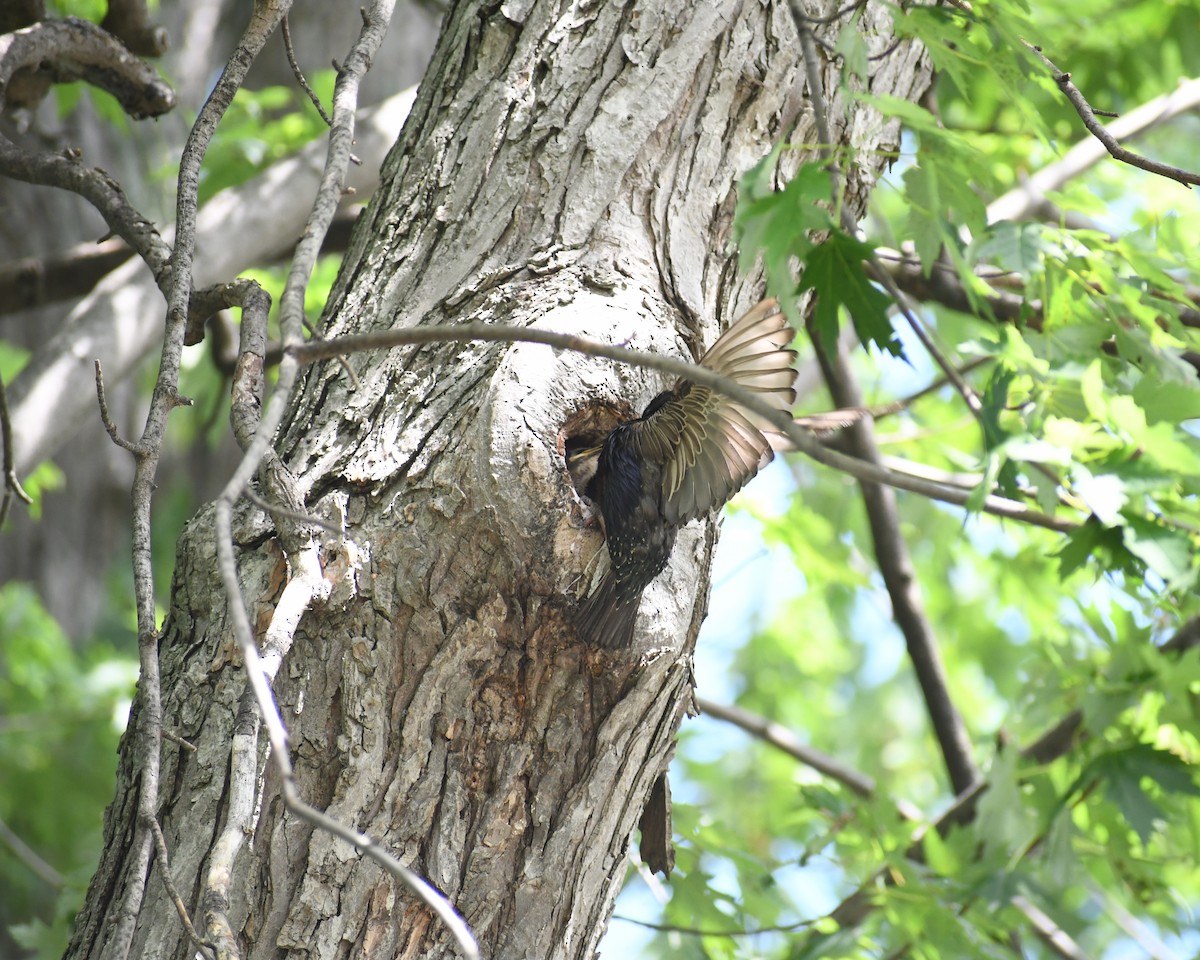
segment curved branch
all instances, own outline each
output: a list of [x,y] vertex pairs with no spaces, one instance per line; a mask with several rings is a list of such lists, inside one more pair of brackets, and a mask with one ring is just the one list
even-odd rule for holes
[[118,921],[108,943],[109,955],[121,960],[128,957],[142,905],[153,843],[152,824],[157,817],[162,719],[158,638],[153,582],[151,520],[151,500],[169,413],[185,401],[177,393],[189,301],[192,291],[192,264],[200,164],[216,127],[256,57],[291,1],[256,2],[249,25],[192,127],[181,158],[177,194],[177,231],[168,267],[168,308],[159,370],[143,432],[136,445],[134,478],[131,489],[133,561],[140,668],[139,687],[139,779],[136,828],[127,862],[126,887]]
[[[12,106],[14,80],[44,66],[54,81],[84,80],[112,94],[133,119],[157,116],[174,108],[174,93],[152,68],[128,52],[116,39],[92,23],[74,18],[46,21],[0,37],[0,106]],[[157,278],[161,278],[171,252],[155,227],[131,206],[120,186],[103,171],[83,165],[77,151],[59,155],[28,153],[0,135],[0,174],[30,183],[61,188],[81,195],[99,211],[112,232],[123,238],[146,262]]]
[[[971,492],[891,469],[878,464],[843,454],[822,444],[810,431],[777,413],[757,395],[708,369],[679,359],[602,343],[588,338],[533,328],[516,328],[477,322],[455,325],[434,325],[397,329],[310,342],[288,348],[288,353],[304,363],[346,354],[423,343],[465,341],[532,342],[623,362],[681,377],[730,397],[773,423],[798,451],[818,462],[861,480],[872,481],[966,508],[972,499]],[[979,506],[983,512],[1063,533],[1077,529],[1079,522],[1038,512],[1015,500],[988,494]]]
[[[232,535],[232,509],[256,471],[276,499],[299,506],[301,500],[294,482],[269,446],[284,413],[302,362],[286,353],[280,364],[277,386],[261,419],[257,419],[266,341],[266,303],[261,291],[242,289],[254,299],[255,308],[243,314],[242,343],[234,383],[234,430],[246,453],[216,503],[216,540],[219,570],[228,599],[231,621],[246,664],[247,687],[232,756],[231,813],[214,853],[204,887],[206,926],[215,940],[232,945],[235,941],[228,917],[233,866],[252,812],[255,787],[254,769],[259,715],[266,724],[273,762],[279,772],[286,808],[314,826],[350,843],[400,881],[441,920],[468,960],[478,960],[479,950],[472,932],[445,896],[369,838],[306,803],[298,791],[287,745],[287,732],[269,684],[290,647],[302,613],[327,595],[333,586],[322,574],[319,540],[305,535],[306,521],[294,522],[297,511],[289,509],[274,513],[293,575],[285,587],[264,637],[261,657],[238,582]],[[325,235],[337,209],[350,160],[359,82],[369,67],[391,17],[394,0],[379,0],[363,12],[363,31],[341,70],[335,87],[329,144],[317,195],[296,251],[280,303],[280,320],[284,343],[301,343],[304,293]]]
[[1200,175],[1186,170],[1141,156],[1121,146],[1114,135],[1099,122],[1093,109],[1071,79],[1071,74],[1060,70],[1044,53],[1042,47],[1022,40],[1025,46],[1035,54],[1053,74],[1053,78],[1078,114],[1087,130],[1099,141],[1114,159],[1178,182],[1185,186],[1200,184]]

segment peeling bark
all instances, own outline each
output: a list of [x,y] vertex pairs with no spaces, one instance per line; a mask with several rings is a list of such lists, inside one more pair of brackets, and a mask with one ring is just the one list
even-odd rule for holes
[[[592,957],[624,874],[628,841],[690,701],[690,653],[705,601],[715,525],[694,523],[682,531],[670,567],[645,594],[635,649],[610,653],[580,647],[568,619],[600,540],[572,487],[562,458],[565,423],[593,402],[636,411],[662,387],[654,376],[535,345],[450,344],[354,357],[358,387],[332,362],[312,367],[281,434],[279,449],[315,512],[344,524],[354,544],[328,542],[324,557],[334,597],[304,618],[275,684],[304,798],[374,838],[445,892],[472,926],[486,957]],[[794,27],[785,3],[514,3],[458,5],[451,13],[410,119],[383,169],[381,188],[361,221],[325,316],[325,336],[431,322],[484,320],[590,334],[650,350],[698,355],[724,322],[755,299],[755,283],[739,280],[728,248],[736,178],[790,131],[796,143],[813,143]],[[239,859],[232,914],[248,957],[449,956],[445,932],[374,864],[285,814],[266,754],[261,755],[261,802],[251,843]],[[212,510],[204,510],[181,537],[170,615],[161,644],[166,726],[198,747],[195,753],[163,742],[161,815],[179,888],[193,893],[223,819],[229,750],[245,687],[215,569]],[[101,955],[107,911],[120,902],[124,849],[133,827],[136,773],[126,743],[117,796],[106,821],[107,850],[78,923],[70,957]],[[269,519],[247,507],[235,529],[243,590],[259,623],[266,623],[289,572]],[[883,165],[873,148],[895,148],[896,128],[864,108],[831,95],[832,116],[849,119],[836,132],[865,159],[851,174],[851,202],[859,202]],[[184,957],[192,952],[156,878],[151,876],[133,950],[137,956]],[[913,98],[929,83],[923,55],[904,44],[877,63],[871,91]],[[861,25],[875,51],[892,42],[887,15],[870,6]],[[826,83],[836,92],[837,66],[826,64]]]

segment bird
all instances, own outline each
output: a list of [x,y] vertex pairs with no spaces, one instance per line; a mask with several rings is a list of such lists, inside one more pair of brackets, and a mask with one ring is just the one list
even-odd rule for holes
[[[579,604],[574,617],[577,634],[586,643],[611,650],[630,647],[642,592],[666,567],[680,526],[721,507],[774,457],[772,443],[782,448],[783,435],[769,419],[710,388],[680,378],[672,388],[658,394],[637,418],[617,424],[601,442],[567,450],[567,464],[576,485],[599,508],[610,564],[596,589]],[[796,399],[793,332],[775,299],[765,299],[740,316],[703,356],[699,365],[728,378],[753,393],[782,414],[789,414]]]

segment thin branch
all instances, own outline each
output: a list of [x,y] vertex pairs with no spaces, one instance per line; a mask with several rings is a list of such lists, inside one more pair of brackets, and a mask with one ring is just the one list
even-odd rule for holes
[[[946,264],[935,263],[928,275],[920,261],[895,251],[877,251],[881,264],[900,289],[917,300],[937,303],[963,313],[988,319],[989,310],[992,318],[1004,322],[1019,322],[1036,331],[1043,330],[1044,310],[1042,302],[1008,290],[994,289],[997,283],[1011,278],[1013,274],[1001,273],[991,276],[976,275],[993,285],[993,289],[982,297],[972,299],[955,271]],[[1200,290],[1186,289],[1187,305],[1182,305],[1178,299],[1178,320],[1184,327],[1200,328]],[[1175,296],[1157,291],[1150,292],[1166,299]],[[1105,290],[1093,286],[1094,293],[1103,295]]]
[[[278,603],[259,653],[238,582],[232,542],[232,508],[255,472],[261,472],[266,490],[288,503],[299,500],[295,484],[269,445],[280,423],[302,361],[286,353],[280,364],[277,386],[261,418],[250,431],[261,386],[262,355],[265,350],[265,325],[256,309],[249,324],[244,323],[234,405],[245,408],[234,427],[246,453],[216,503],[216,535],[218,565],[228,600],[230,618],[245,661],[248,689],[267,728],[273,761],[278,769],[286,808],[311,824],[353,844],[398,879],[440,919],[467,958],[474,960],[480,955],[472,933],[446,897],[368,838],[307,804],[300,796],[290,761],[286,731],[269,685],[292,642],[301,615],[312,603],[328,595],[332,586],[322,575],[319,543],[301,530],[281,531],[293,574]],[[325,234],[335,212],[350,159],[358,85],[384,35],[394,0],[379,0],[364,12],[364,29],[338,76],[328,151],[321,182],[280,301],[280,321],[285,345],[302,343],[303,293]],[[224,938],[233,938],[227,918],[233,863],[241,842],[241,831],[226,831],[206,882],[207,924]],[[248,729],[234,751],[242,797],[251,794],[253,778],[247,774],[255,740]]]
[[845,786],[860,797],[867,798],[875,793],[876,785],[874,778],[846,766],[834,758],[801,742],[790,730],[782,725],[733,705],[722,704],[698,696],[695,701],[702,713],[730,723],[787,753],[791,756]]
[[[1036,172],[1025,182],[990,203],[987,209],[987,223],[993,223],[1004,220],[1018,221],[1049,205],[1045,195],[1056,190],[1108,155],[1103,144],[1093,137],[1086,137],[1074,145],[1057,161]],[[1128,112],[1108,127],[1109,134],[1119,140],[1133,137],[1178,115],[1192,111],[1200,104],[1200,77],[1182,81],[1173,91],[1155,98]]]
[[[289,346],[287,352],[303,363],[359,352],[414,344],[478,340],[496,342],[533,342],[657,370],[708,387],[737,401],[775,425],[797,450],[816,461],[861,480],[873,481],[958,506],[968,506],[972,493],[885,468],[879,464],[848,456],[821,444],[819,440],[762,401],[761,397],[708,369],[679,359],[607,344],[584,337],[531,328],[518,328],[475,321],[463,324],[408,327]],[[979,506],[982,512],[1064,533],[1078,528],[1078,522],[1044,514],[1016,501],[989,494]]]
[[3,450],[4,494],[0,504],[0,528],[4,524],[14,496],[29,506],[33,503],[32,497],[24,490],[16,473],[12,436],[12,429],[4,381],[0,377],[0,440]]
[[[130,54],[119,42],[95,25],[73,18],[46,21],[0,37],[0,96],[8,106],[14,73],[46,63],[55,65],[55,80],[82,79],[114,95],[129,114],[135,118],[161,115],[174,107],[174,93],[149,66]],[[158,279],[167,265],[170,251],[155,227],[130,205],[119,185],[101,170],[84,167],[76,151],[60,155],[27,153],[0,135],[0,174],[31,183],[62,188],[81,195],[101,213],[111,231],[124,239],[145,261]]]
[[[969,737],[959,713],[950,696],[944,668],[932,627],[925,613],[910,555],[901,531],[894,491],[875,483],[867,482],[861,485],[877,562],[893,607],[893,616],[903,635],[955,793],[963,793],[980,778],[972,756]],[[839,406],[862,405],[862,395],[853,372],[841,349],[830,358],[817,346],[832,397]],[[863,421],[851,429],[850,436],[861,459],[878,463],[880,456],[870,424]]]
[[729,929],[717,930],[664,923],[656,923],[614,913],[612,920],[625,922],[650,930],[700,937],[713,937],[731,939],[754,936],[765,933],[791,933],[811,927],[816,921],[812,920],[798,921],[791,924],[766,925],[748,929]]
[[[886,486],[859,478],[872,535],[877,562],[892,603],[894,620],[901,629],[955,793],[961,794],[979,782],[980,775],[972,757],[969,738],[964,723],[951,698],[940,653],[920,596],[911,559],[901,531],[894,491]],[[816,347],[817,358],[836,407],[862,407],[863,395],[840,343],[823,345],[810,323],[809,334]],[[807,78],[807,88],[822,143],[831,144],[825,92],[809,27],[797,19]],[[880,265],[871,262],[871,272],[886,286],[912,327],[978,419],[982,410],[977,398],[936,349],[900,296],[894,284]],[[857,422],[848,434],[860,460],[883,468],[870,421]],[[836,196],[843,176],[829,146],[821,148],[821,156],[829,163]],[[847,232],[856,229],[848,209],[843,204],[840,217]]]
[[304,75],[297,60],[291,38],[289,20],[286,15],[281,22],[282,36],[288,61],[294,76],[327,126],[333,126],[332,119],[325,110],[320,100]]
[[305,511],[292,509],[269,501],[257,495],[248,484],[242,491],[242,496],[258,507],[272,516],[279,514],[302,524],[315,526],[339,537],[347,537],[344,527],[323,519]]
[[1179,960],[1177,954],[1168,947],[1147,924],[1134,915],[1109,891],[1090,881],[1088,885],[1093,898],[1111,918],[1122,931],[1132,939],[1150,960]]
[[[1077,709],[1071,711],[1044,733],[1026,746],[1020,752],[1023,759],[1044,765],[1067,754],[1083,734],[1083,712]],[[874,908],[872,889],[877,882],[892,883],[892,876],[882,867],[863,885],[829,914],[841,927],[855,926],[863,922]],[[931,825],[943,836],[953,827],[971,822],[974,818],[978,801],[987,787],[986,781],[974,785],[956,798],[953,804]],[[1183,624],[1172,638],[1158,648],[1162,652],[1177,653],[1187,645],[1181,638],[1200,638],[1200,617],[1194,617]],[[915,833],[906,853],[907,858],[923,863],[924,856],[922,843],[927,827]]]
[[135,472],[131,491],[132,517],[132,559],[137,615],[140,669],[139,688],[139,728],[137,739],[139,785],[137,821],[130,855],[126,859],[125,895],[107,947],[109,956],[122,960],[128,957],[141,909],[153,841],[152,824],[157,817],[162,711],[152,556],[151,501],[169,413],[181,403],[178,382],[192,283],[192,268],[200,166],[213,133],[254,60],[288,7],[290,0],[260,0],[254,5],[248,26],[189,133],[181,158],[178,178],[175,244],[169,261],[168,306],[159,370],[144,428],[135,456]]
[[139,445],[121,436],[115,423],[111,417],[106,398],[101,361],[97,358],[94,363],[96,389],[99,409],[103,425],[113,443],[119,447],[133,454],[137,455],[140,451]]
[[[781,725],[738,708],[698,698],[697,703],[703,712],[728,721],[843,784],[866,800],[875,795],[876,785],[873,779],[806,745],[800,743],[791,731]],[[1024,915],[1040,938],[1065,960],[1082,960],[1083,956],[1075,942],[1025,897],[1015,896],[1011,901],[1015,908]],[[704,931],[666,926],[661,927],[628,918],[620,918],[630,922],[654,928],[692,934],[734,937],[772,930],[787,932],[810,926],[816,921],[809,920],[786,926],[734,931]],[[897,812],[903,819],[917,821],[923,818],[921,812],[904,801],[896,801]],[[860,909],[863,903],[864,887],[839,908],[844,916],[851,908]],[[910,858],[920,859],[923,852],[920,842],[927,828],[923,828],[914,839],[909,851]],[[1041,738],[1021,752],[1023,757],[1028,757],[1040,750]],[[902,948],[895,956],[903,956],[908,948]],[[882,869],[875,878],[887,877]],[[973,800],[969,816],[973,816]]]
[[17,98],[35,90],[32,83],[11,82],[18,71],[29,71],[53,83],[67,83],[82,80],[113,95],[131,118],[140,119],[161,115],[175,106],[174,92],[152,68],[136,57],[115,37],[94,24],[74,17],[43,21],[0,37],[0,90],[8,106],[33,106],[26,100]]
[[1116,139],[1098,120],[1093,109],[1071,79],[1070,73],[1062,72],[1044,53],[1042,47],[1022,40],[1023,44],[1037,56],[1052,73],[1054,80],[1078,114],[1087,130],[1101,143],[1112,157],[1117,160],[1188,186],[1200,184],[1200,175],[1177,167],[1149,159],[1126,149]]
[[197,753],[197,747],[189,741],[169,730],[163,728],[162,733],[162,738],[169,741],[177,744],[190,752]]
[[156,817],[151,824],[157,853],[160,875],[165,888],[189,937],[206,956],[215,956],[215,946],[199,934],[193,925],[185,904],[176,887],[170,871],[168,851],[165,838]]
[[6,845],[13,855],[30,869],[37,877],[50,886],[60,890],[66,886],[66,878],[41,857],[18,836],[4,821],[0,818],[0,842]]

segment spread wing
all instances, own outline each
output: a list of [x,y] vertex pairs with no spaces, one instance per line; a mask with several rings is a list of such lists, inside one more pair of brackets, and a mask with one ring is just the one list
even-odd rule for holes
[[[673,397],[651,416],[639,438],[660,447],[665,466],[663,477],[663,515],[668,522],[678,525],[722,506],[772,458],[772,440],[780,436],[767,420],[738,403],[710,389],[684,382],[677,386]],[[774,300],[764,300],[738,319],[702,358],[701,365],[732,379],[780,411],[789,411],[795,401],[794,351],[788,346],[794,335]]]

